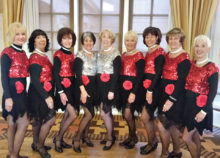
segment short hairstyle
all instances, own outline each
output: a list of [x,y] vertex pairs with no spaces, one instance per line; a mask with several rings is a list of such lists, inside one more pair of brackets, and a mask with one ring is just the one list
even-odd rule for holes
[[179,36],[180,38],[180,42],[182,45],[182,47],[185,39],[185,35],[183,31],[182,30],[182,29],[175,27],[177,28],[174,28],[167,32],[166,36],[166,40],[168,44],[169,38],[171,36]]
[[116,35],[109,29],[104,29],[101,33],[100,31],[99,37],[100,41],[102,41],[102,37],[104,34],[108,34],[112,41],[113,44],[115,41]]
[[208,47],[210,48],[211,46],[211,41],[209,37],[205,35],[199,35],[194,38],[194,43],[193,45],[194,47],[196,43],[200,41],[202,41],[206,42]]
[[71,29],[67,27],[64,27],[60,29],[59,28],[57,36],[57,40],[60,46],[64,46],[62,44],[62,40],[63,36],[68,35],[70,34],[72,37],[72,48],[75,44],[76,40],[76,36],[72,29]]
[[90,37],[94,43],[95,45],[96,39],[96,38],[94,34],[95,33],[89,32],[84,32],[83,34],[82,32],[81,39],[81,44],[84,45],[84,40],[87,38],[85,37]]
[[161,41],[162,35],[160,29],[156,27],[149,27],[145,28],[145,29],[143,33],[143,43],[147,46],[146,42],[145,41],[145,37],[149,34],[156,36],[158,38],[156,42],[156,44],[158,44],[159,45]]
[[133,37],[137,43],[138,39],[138,35],[137,32],[133,30],[129,30],[129,31],[125,33],[124,37],[124,41],[126,41],[128,37]]
[[9,41],[9,42],[13,43],[13,41],[17,31],[20,30],[25,33],[26,36],[27,34],[26,29],[22,24],[18,22],[13,22],[15,23],[11,23],[8,28],[7,33],[8,34],[6,34]]
[[36,37],[41,35],[44,36],[45,36],[46,40],[45,52],[47,52],[49,50],[49,46],[50,44],[49,39],[47,35],[44,31],[40,29],[37,29],[33,31],[30,36],[28,42],[28,46],[29,52],[33,52],[35,49],[35,41]]

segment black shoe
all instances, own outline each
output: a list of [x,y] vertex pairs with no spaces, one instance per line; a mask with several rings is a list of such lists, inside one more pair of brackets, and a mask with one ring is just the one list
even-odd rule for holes
[[51,150],[51,147],[46,145],[44,145],[44,149],[47,150]]
[[[31,146],[32,150],[36,152],[37,152],[37,145],[34,143],[32,143]],[[47,145],[44,146],[45,150],[50,150],[52,148],[49,146],[45,146]]]
[[125,145],[130,143],[131,139],[129,138],[126,139],[118,144],[121,146],[125,146]]
[[72,148],[72,145],[68,144],[63,140],[61,142],[61,147],[64,148],[68,149]]
[[169,152],[168,158],[181,158],[182,156],[182,152],[176,153],[173,151],[170,153]]
[[[53,142],[55,146],[55,151],[59,152],[57,153],[62,153],[63,151],[62,147],[60,146],[57,146],[56,142],[57,144],[57,141],[61,141],[60,140],[57,140],[56,137],[54,137]],[[61,146],[61,142],[60,143]]]
[[106,141],[106,143],[109,141],[111,141],[111,144],[108,146],[105,145],[103,148],[103,150],[110,150],[114,143],[115,143],[113,139],[111,140]]
[[140,153],[145,155],[150,153],[156,149],[158,145],[157,141],[156,143],[152,144],[154,145],[152,146],[148,144],[143,150],[142,149]]
[[44,147],[40,148],[39,147],[38,151],[42,158],[50,158],[51,156],[44,148]]
[[145,149],[149,144],[148,144],[141,146],[140,149],[141,151]]
[[88,147],[94,147],[94,144],[87,138],[89,137],[85,138],[81,138],[83,143],[86,143]]
[[[80,140],[77,140],[73,139],[72,142],[73,146],[73,150],[78,153],[81,153],[82,152],[80,146]],[[75,145],[76,143],[74,142],[78,142],[79,144],[78,148],[77,146],[76,148]]]
[[138,141],[138,139],[136,138],[132,140],[128,143],[123,146],[127,149],[131,149],[135,147],[135,145]]

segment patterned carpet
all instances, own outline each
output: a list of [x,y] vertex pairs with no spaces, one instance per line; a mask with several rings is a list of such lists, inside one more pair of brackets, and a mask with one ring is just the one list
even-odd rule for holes
[[[201,140],[202,142],[202,156],[206,158],[220,158],[220,129],[215,127],[213,133],[207,132],[205,130],[205,132]],[[106,131],[103,122],[100,117],[100,115],[96,115],[92,120],[89,134],[90,139],[95,140],[99,140],[104,139]],[[128,127],[126,123],[123,119],[121,115],[115,115],[114,118],[115,126],[114,130],[118,141],[122,140],[126,138],[128,134]],[[72,139],[72,138],[77,130],[79,124],[82,117],[82,115],[79,115],[79,116],[75,121],[69,128],[64,137],[67,139]],[[146,142],[146,135],[147,135],[139,118],[136,120],[137,130],[137,135],[140,142]],[[59,125],[63,115],[59,113],[59,114],[56,115],[57,119],[56,118],[56,123],[52,128],[48,137],[52,138],[57,134],[59,129]],[[0,140],[5,139],[7,139],[7,133],[6,135],[7,128],[7,124],[1,116],[0,119]],[[30,124],[26,133],[26,137],[31,137],[32,135],[31,127]],[[183,142],[181,145],[182,148],[187,150],[187,149]]]

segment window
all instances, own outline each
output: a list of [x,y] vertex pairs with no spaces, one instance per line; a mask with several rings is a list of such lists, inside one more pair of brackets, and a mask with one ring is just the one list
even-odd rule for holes
[[170,8],[170,5],[169,0],[132,0],[130,6],[130,13],[129,29],[135,30],[138,34],[138,39],[137,48],[141,51],[146,52],[147,48],[143,43],[142,33],[146,27],[151,26],[157,27],[161,30],[163,37],[162,36],[161,47],[166,48],[165,34],[166,34],[168,26],[168,16]]
[[[54,52],[58,49],[60,48],[60,47],[57,41],[57,33],[60,28],[65,27],[73,27],[73,20],[72,15],[73,8],[71,4],[72,0],[61,0],[63,1],[57,0],[39,0],[39,21],[40,29],[44,30],[47,34],[49,39],[50,39],[50,52]],[[48,54],[50,59],[52,59],[52,53],[46,53]]]
[[80,36],[83,32],[88,31],[92,31],[95,35],[97,39],[96,41],[97,41],[94,47],[94,50],[97,51],[100,49],[100,45],[98,37],[99,33],[104,29],[109,29],[113,31],[116,35],[116,40],[114,44],[120,51],[122,46],[121,39],[122,41],[122,35],[119,33],[122,32],[122,18],[124,17],[119,15],[123,15],[123,10],[121,9],[123,5],[123,1],[121,0],[81,0],[79,6],[80,6],[79,13],[80,18],[79,23],[79,30]]

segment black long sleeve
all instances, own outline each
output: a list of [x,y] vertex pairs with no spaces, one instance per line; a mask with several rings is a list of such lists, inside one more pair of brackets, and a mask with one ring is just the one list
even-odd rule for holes
[[83,85],[82,79],[82,75],[83,61],[79,58],[75,58],[74,63],[74,69],[76,77],[76,81],[77,81],[79,88],[82,84]]
[[42,67],[40,65],[36,64],[32,64],[31,66],[30,64],[29,70],[30,72],[31,84],[33,84],[33,85],[37,91],[41,96],[42,98],[47,99],[45,98],[49,97],[49,95],[43,87],[39,79],[40,79],[40,75]]
[[53,76],[56,83],[56,86],[57,92],[62,91],[61,79],[59,75],[59,74],[61,67],[61,62],[59,58],[57,57],[54,58],[54,63]]
[[190,65],[191,65],[189,60],[187,59],[185,60],[180,63],[179,64],[177,69],[178,73],[178,78],[175,84],[175,87],[173,92],[169,98],[171,101],[175,101],[179,99],[177,98],[181,95],[182,95],[184,87],[185,87],[185,83],[187,75],[190,69]]
[[218,74],[217,72],[213,74],[209,77],[208,81],[209,83],[209,91],[208,96],[207,103],[202,109],[203,111],[208,112],[211,108],[212,110],[212,104],[215,97],[217,93],[218,83]]
[[122,57],[118,56],[113,60],[113,73],[112,80],[111,84],[110,89],[111,92],[115,92],[115,87],[118,81],[120,75],[121,63],[121,58]]
[[9,86],[9,79],[8,74],[9,76],[9,71],[11,64],[11,60],[8,55],[4,54],[1,58],[1,79],[2,85],[4,92],[5,99],[6,98],[11,98],[11,96]]
[[163,55],[159,55],[155,60],[155,73],[156,73],[149,88],[148,89],[149,91],[153,91],[153,90],[155,86],[158,82],[158,81],[161,77],[162,71],[163,71],[163,67],[165,59]]
[[133,92],[135,95],[138,90],[140,86],[141,81],[142,83],[144,73],[144,69],[145,63],[144,59],[140,59],[140,60],[136,62],[136,66],[137,74],[136,78],[137,78],[136,82],[135,82],[132,90],[132,94]]

